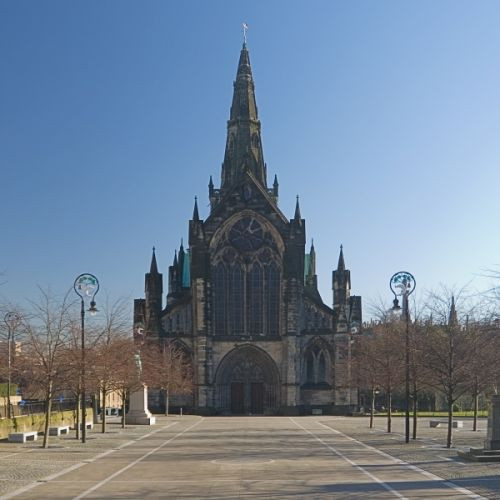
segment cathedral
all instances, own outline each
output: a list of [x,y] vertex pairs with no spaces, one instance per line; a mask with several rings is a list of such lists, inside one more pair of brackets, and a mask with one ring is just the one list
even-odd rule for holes
[[333,301],[331,307],[324,303],[318,291],[314,244],[306,254],[306,228],[297,199],[294,216],[289,220],[278,206],[279,185],[276,175],[272,186],[268,186],[254,84],[248,50],[245,42],[240,54],[229,118],[220,187],[216,188],[211,177],[208,186],[210,212],[205,219],[201,219],[196,199],[189,227],[188,249],[181,244],[168,271],[168,291],[163,305],[163,276],[159,273],[154,249],[149,273],[145,275],[145,298],[134,300],[134,332],[141,331],[149,339],[172,339],[182,348],[191,363],[194,380],[192,396],[182,403],[196,413],[227,415],[256,414],[272,415],[279,414],[348,413],[358,404],[356,382],[351,375],[351,345],[362,324],[361,297],[351,295],[350,271],[346,268],[341,245],[337,267],[332,274]]

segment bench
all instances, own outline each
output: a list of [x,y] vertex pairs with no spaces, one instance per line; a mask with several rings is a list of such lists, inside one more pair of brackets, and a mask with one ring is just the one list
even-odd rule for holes
[[13,433],[9,434],[8,439],[9,442],[25,443],[28,441],[36,441],[38,437],[38,432],[36,431],[29,431],[25,432]]
[[312,411],[312,415],[322,415],[323,413],[322,409],[314,409],[313,407]]
[[[93,429],[94,424],[93,423],[91,420],[90,422],[86,422],[85,428],[88,429]],[[83,424],[81,421],[79,425],[81,431],[82,427],[83,429]],[[76,428],[76,424],[73,424],[73,427],[70,428],[73,430],[77,429]]]
[[55,427],[50,427],[49,430],[49,435],[52,436],[56,436],[65,435],[69,434],[69,426],[57,426]]
[[[428,425],[432,428],[437,428],[442,426],[447,426],[448,422],[444,420],[430,420]],[[457,420],[453,420],[452,423],[452,427],[455,428],[463,428],[463,421]]]

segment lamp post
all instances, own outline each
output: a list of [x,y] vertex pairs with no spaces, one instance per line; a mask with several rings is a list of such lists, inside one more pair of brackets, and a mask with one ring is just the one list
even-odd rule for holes
[[7,417],[12,419],[11,398],[10,400],[11,392],[11,374],[12,342],[13,344],[15,330],[19,323],[21,318],[19,314],[15,312],[7,312],[4,317],[4,321],[7,327],[7,347],[8,351],[7,392]]
[[90,299],[90,306],[88,310],[93,316],[97,311],[96,304],[94,299],[99,289],[99,283],[97,279],[93,274],[85,273],[80,275],[75,279],[74,286],[74,290],[81,300],[81,387],[82,409],[82,443],[86,443],[86,402],[85,379],[85,299]]
[[415,279],[411,273],[407,272],[397,272],[390,278],[390,288],[394,295],[393,310],[397,312],[400,308],[397,296],[401,296],[403,300],[403,312],[405,319],[406,326],[405,331],[405,442],[409,444],[410,434],[410,356],[409,333],[409,303],[408,299],[410,294],[414,291],[416,284]]

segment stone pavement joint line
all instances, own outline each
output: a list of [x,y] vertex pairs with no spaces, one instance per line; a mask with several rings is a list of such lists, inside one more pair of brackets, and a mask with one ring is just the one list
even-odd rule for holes
[[[383,481],[372,474],[361,466],[356,463],[328,444],[315,434],[298,423],[291,417],[290,418],[291,422],[309,434],[315,439],[338,456],[363,473],[379,484],[395,496],[401,499],[408,500],[406,497],[395,490],[389,485]],[[336,431],[336,433],[341,434],[340,432]],[[334,429],[329,428],[330,430]]]
[[193,428],[198,425],[204,420],[202,418],[196,422],[182,431],[162,443],[162,444],[146,453],[140,457],[119,470],[109,476],[105,479],[93,486],[74,498],[73,500],[79,500],[96,490],[110,481],[119,475],[143,460],[154,453],[158,451],[175,439]]
[[[467,489],[459,486],[450,481],[447,481],[432,473],[424,470],[414,465],[392,456],[376,448],[366,444],[320,422],[318,424],[331,431],[346,438],[347,439],[360,445],[365,448],[375,452],[391,460],[395,463],[402,465],[407,468],[415,471],[434,481],[439,481],[446,486],[475,500],[488,500],[483,497],[474,493]],[[444,460],[450,460],[452,459],[446,458]]]
[[2,496],[0,496],[0,500],[7,500],[26,492],[38,486],[84,466],[130,445],[134,443],[177,424],[179,422],[173,422],[138,438],[127,442],[113,449],[108,450],[97,455],[91,459],[87,459],[64,469],[56,473],[29,484],[24,487]]

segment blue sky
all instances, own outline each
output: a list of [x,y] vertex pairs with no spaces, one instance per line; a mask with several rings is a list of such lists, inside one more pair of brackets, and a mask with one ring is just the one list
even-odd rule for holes
[[365,305],[382,297],[390,304],[389,277],[401,268],[414,273],[420,293],[441,283],[484,289],[491,284],[480,275],[500,263],[499,197],[500,127],[499,1],[315,1],[311,2],[185,1],[51,1],[3,1],[0,6],[0,169],[1,173],[0,270],[5,273],[0,298],[18,301],[35,296],[37,285],[65,291],[80,272],[94,272],[111,296],[141,297],[153,244],[164,276],[182,237],[186,240],[195,194],[199,198],[201,218],[208,214],[208,180],[211,173],[218,186],[234,78],[242,39],[241,21],[249,23],[249,44],[270,183],[276,172],[280,183],[280,208],[291,218],[298,193],[309,239],[314,238],[318,262],[319,284],[325,303],[331,304],[331,271],[336,265],[341,242],[352,277],[353,292],[364,297]]

